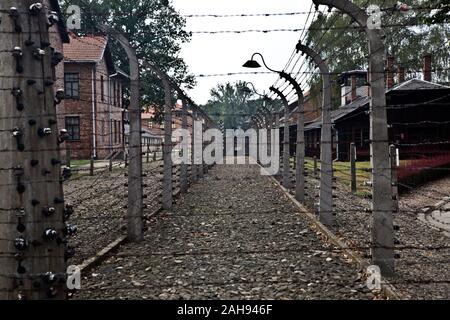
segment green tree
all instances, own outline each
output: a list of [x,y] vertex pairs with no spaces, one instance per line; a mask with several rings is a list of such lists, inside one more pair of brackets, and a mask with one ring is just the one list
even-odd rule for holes
[[210,91],[211,97],[207,104],[203,107],[211,117],[214,120],[218,123],[223,122],[225,129],[236,129],[243,126],[257,110],[263,104],[263,100],[258,97],[255,99],[254,95],[246,90],[242,89],[246,87],[246,83],[242,81],[238,81],[233,83],[228,82],[224,84],[219,84]]
[[[194,76],[189,74],[187,65],[180,56],[181,44],[190,40],[191,35],[184,30],[186,21],[176,10],[168,0],[142,0],[138,1],[120,0],[106,0],[102,1],[90,0],[60,0],[64,9],[69,5],[79,5],[82,11],[82,30],[77,31],[81,34],[98,33],[97,23],[105,23],[124,33],[137,51],[138,57],[144,58],[153,63],[175,80],[179,85],[183,85],[187,88],[192,88],[195,84]],[[160,81],[148,70],[141,66],[141,80],[143,104],[146,105],[150,104],[158,107],[164,105],[164,94]],[[127,57],[118,44],[112,48],[113,57],[119,67],[128,72]]]
[[449,23],[450,21],[450,1],[448,0],[430,0],[426,2],[430,5],[428,6],[435,8],[436,10],[425,17],[424,17],[423,21],[426,23],[430,24],[443,23]]
[[[446,82],[450,80],[449,75],[450,59],[448,53],[448,45],[450,37],[450,26],[440,21],[426,22],[438,13],[427,8],[435,8],[447,0],[417,0],[407,1],[413,9],[405,14],[394,9],[397,4],[397,0],[371,0],[370,4],[378,5],[383,11],[382,23],[386,48],[386,55],[394,55],[397,64],[401,64],[408,70],[407,78],[416,77],[415,72],[420,72],[422,65],[422,55],[429,52],[433,54],[433,67],[437,70],[434,81]],[[340,91],[337,82],[338,74],[342,72],[357,69],[368,69],[368,48],[366,35],[350,17],[338,11],[334,11],[326,15],[320,13],[312,23],[305,42],[326,58],[330,70],[333,74],[333,105],[336,107],[340,105]],[[312,94],[321,95],[321,78],[318,74],[309,79]],[[366,0],[355,0],[354,2],[364,8],[370,3]],[[446,12],[443,4],[439,12]]]

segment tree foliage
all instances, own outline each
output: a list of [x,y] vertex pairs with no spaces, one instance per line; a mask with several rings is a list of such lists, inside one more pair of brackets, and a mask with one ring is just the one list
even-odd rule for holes
[[[190,88],[195,84],[195,79],[188,71],[188,67],[180,56],[181,44],[190,40],[191,35],[184,30],[185,20],[176,10],[168,0],[141,0],[137,1],[121,0],[105,0],[101,1],[91,0],[60,0],[64,9],[69,5],[79,5],[82,11],[82,29],[79,34],[98,33],[98,23],[104,23],[124,33],[137,51],[138,57],[143,58],[156,65],[170,76],[180,85]],[[160,81],[148,70],[141,66],[141,82],[143,103],[161,107],[164,103],[164,94]],[[126,56],[118,44],[111,48],[115,62],[124,70],[128,72],[128,64]]]
[[202,107],[211,117],[216,123],[223,122],[225,129],[235,129],[244,127],[245,122],[249,120],[251,116],[256,113],[257,109],[263,105],[263,100],[259,97],[255,98],[254,94],[242,89],[246,87],[246,83],[242,81],[238,81],[234,83],[227,82],[223,84],[219,84],[210,91],[211,97],[207,104]]
[[427,1],[435,10],[423,19],[424,22],[429,24],[444,23],[450,23],[450,1],[448,0],[431,0]]
[[[444,24],[442,15],[446,16],[445,11],[449,8],[443,4],[446,0],[413,0],[407,2],[413,9],[405,13],[394,10],[398,1],[390,0],[371,0],[370,4],[378,5],[383,10],[382,24],[386,49],[385,55],[393,55],[397,65],[403,65],[407,71],[407,79],[417,77],[417,73],[421,72],[422,64],[422,56],[426,53],[433,53],[434,81],[446,82],[450,80],[449,76],[450,58],[448,54],[448,47],[450,36],[450,28],[448,24]],[[334,79],[334,107],[339,106],[341,100],[339,88],[337,84],[337,74],[346,71],[358,69],[367,69],[369,56],[367,36],[350,17],[338,11],[333,11],[328,14],[319,14],[312,24],[306,39],[306,44],[313,48],[328,60],[327,62]],[[321,94],[321,76],[315,75],[310,80],[311,94]],[[366,0],[355,0],[354,3],[364,8],[370,3]],[[440,8],[433,11],[427,8]]]

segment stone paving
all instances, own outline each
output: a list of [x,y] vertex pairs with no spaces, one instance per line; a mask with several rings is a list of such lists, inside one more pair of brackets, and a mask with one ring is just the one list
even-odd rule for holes
[[421,221],[422,220],[431,226],[440,230],[444,232],[448,236],[450,236],[450,197],[446,197],[441,201],[440,201],[433,206],[427,207],[423,209],[424,213],[420,217]]
[[193,186],[187,195],[180,199],[171,212],[164,212],[148,222],[148,230],[141,244],[125,244],[98,267],[83,275],[82,290],[75,295],[75,299],[375,299],[379,296],[367,289],[363,272],[338,249],[325,242],[323,237],[286,197],[270,178],[259,175],[259,167],[254,165],[220,165],[212,169],[203,181]]

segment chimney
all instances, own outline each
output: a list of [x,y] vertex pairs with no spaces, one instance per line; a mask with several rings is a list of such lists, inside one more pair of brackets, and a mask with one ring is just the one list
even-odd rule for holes
[[398,68],[398,75],[397,73],[398,79],[398,84],[400,84],[404,82],[405,80],[405,67],[401,65],[399,65]]
[[356,75],[352,75],[351,78],[351,101],[353,102],[357,97],[357,80]]
[[389,89],[393,87],[394,85],[394,74],[393,70],[394,64],[394,57],[392,56],[388,56],[387,61],[386,75],[386,79],[387,89]]
[[427,81],[431,82],[432,79],[431,74],[432,58],[431,54],[425,54],[423,57],[423,78],[426,82]]

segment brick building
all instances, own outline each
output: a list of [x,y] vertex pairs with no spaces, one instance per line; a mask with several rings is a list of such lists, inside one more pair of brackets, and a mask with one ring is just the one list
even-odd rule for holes
[[[162,142],[164,138],[164,124],[156,122],[154,118],[156,113],[155,107],[150,106],[145,108],[141,116],[142,120],[142,127],[144,132],[146,133],[150,140],[144,141],[143,145],[146,142],[150,143],[150,144]],[[177,102],[172,112],[172,130],[182,129],[182,104],[179,102]],[[188,130],[192,130],[193,122],[192,112],[188,109],[187,122]],[[172,142],[178,142],[177,140]]]
[[58,121],[61,127],[67,129],[69,133],[69,138],[65,145],[66,149],[71,151],[71,158],[76,159],[88,159],[92,157],[98,159],[104,159],[122,154],[124,149],[123,128],[123,88],[128,80],[128,76],[114,66],[111,55],[108,37],[100,35],[89,35],[81,37],[70,34],[70,43],[64,43],[64,88],[66,97],[65,104],[58,108]]

